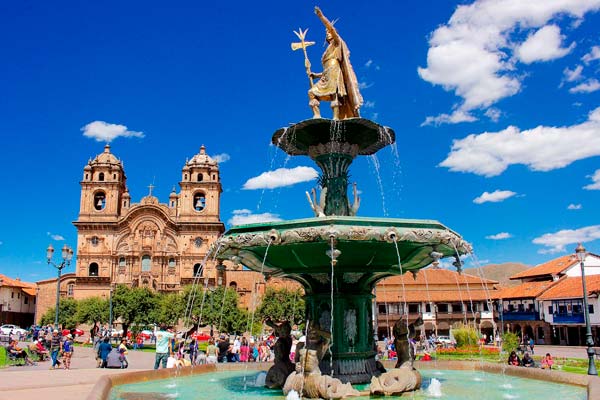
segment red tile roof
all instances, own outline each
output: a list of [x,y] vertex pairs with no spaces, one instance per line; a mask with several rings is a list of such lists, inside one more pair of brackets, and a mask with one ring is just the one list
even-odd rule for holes
[[503,288],[496,293],[497,298],[502,299],[529,298],[535,298],[541,294],[556,282],[552,281],[543,281],[539,282],[527,282],[517,286]]
[[[567,277],[569,278],[564,278],[558,281],[538,298],[538,300],[568,299],[571,298],[582,298],[582,292],[583,294],[581,277]],[[600,292],[600,275],[594,275],[585,277],[588,294],[596,293],[596,294]]]
[[510,279],[520,279],[527,278],[550,275],[554,276],[558,275],[570,267],[578,262],[574,255],[565,255],[536,266],[516,274],[510,277]]
[[19,280],[21,279],[13,279],[5,275],[1,274],[0,275],[0,286],[16,287],[21,288],[34,288],[37,286],[33,283],[26,282]]
[[486,279],[465,273],[460,274],[455,271],[439,268],[425,268],[417,272],[416,279],[413,274],[408,272],[403,275],[399,275],[391,277],[385,279],[385,284],[400,285],[404,282],[404,285],[416,285],[420,286],[425,285],[441,285],[439,284],[457,285],[457,279],[459,284],[486,284],[490,286],[498,283],[498,281]]

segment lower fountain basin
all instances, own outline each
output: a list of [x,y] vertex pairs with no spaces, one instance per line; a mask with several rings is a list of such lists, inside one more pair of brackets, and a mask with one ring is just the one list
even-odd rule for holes
[[[416,400],[436,398],[451,400],[474,400],[519,399],[544,399],[579,400],[600,398],[600,378],[552,371],[475,362],[430,362],[416,364],[423,377],[422,389],[409,395]],[[148,400],[169,399],[247,399],[251,400],[268,399],[277,400],[285,398],[279,390],[267,389],[261,386],[262,380],[260,376],[269,364],[221,364],[215,365],[186,368],[179,371],[173,370],[147,371],[102,377],[88,398],[117,400],[134,399]],[[440,382],[441,397],[436,397],[436,393],[430,393],[429,388],[434,378]],[[363,393],[368,385],[360,385],[356,387]],[[368,395],[356,398],[368,398]]]

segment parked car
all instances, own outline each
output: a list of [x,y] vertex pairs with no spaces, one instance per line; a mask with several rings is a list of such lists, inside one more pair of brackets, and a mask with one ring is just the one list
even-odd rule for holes
[[1,333],[4,335],[8,335],[12,332],[13,335],[17,335],[21,337],[23,337],[27,336],[28,332],[27,330],[23,329],[18,326],[10,324],[5,324],[0,327]]
[[153,332],[150,330],[143,330],[138,334],[145,340],[150,340],[151,336],[152,338]]
[[451,345],[452,343],[452,341],[449,336],[438,336],[437,338],[437,342],[442,344],[445,346]]

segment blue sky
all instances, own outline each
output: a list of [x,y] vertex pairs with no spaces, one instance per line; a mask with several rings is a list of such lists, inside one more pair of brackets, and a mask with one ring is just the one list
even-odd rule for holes
[[[220,155],[223,189],[221,208],[224,223],[272,218],[292,219],[312,216],[304,194],[316,181],[306,181],[315,165],[306,157],[290,158],[268,144],[275,129],[311,117],[306,95],[307,83],[302,54],[290,50],[297,28],[309,28],[307,39],[317,43],[308,49],[314,72],[319,72],[325,33],[309,2],[229,2],[220,5],[201,2],[20,2],[3,3],[0,13],[0,115],[2,195],[0,199],[0,272],[27,280],[39,280],[56,274],[45,262],[45,247],[77,244],[73,222],[79,213],[80,178],[86,161],[102,151],[108,132],[113,132],[112,151],[123,160],[133,201],[138,202],[152,182],[159,200],[166,202],[185,162],[204,144],[211,155]],[[579,240],[592,252],[600,252],[600,81],[600,1],[500,0],[454,2],[437,1],[324,1],[319,4],[329,19],[339,18],[336,27],[348,45],[365,102],[361,114],[396,130],[397,152],[385,148],[374,158],[356,159],[350,174],[363,194],[359,215],[439,220],[471,242],[481,263],[517,261],[533,265],[573,250]],[[283,175],[301,182],[269,189],[265,186],[285,185],[272,174],[247,182],[279,167],[290,169]],[[331,114],[327,103],[322,104],[324,117]]]

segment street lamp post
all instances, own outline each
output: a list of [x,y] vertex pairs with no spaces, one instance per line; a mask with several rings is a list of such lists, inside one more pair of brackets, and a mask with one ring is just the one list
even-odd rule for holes
[[598,376],[594,360],[595,354],[594,348],[593,350],[594,342],[592,336],[589,314],[588,301],[588,296],[585,277],[584,266],[584,262],[586,255],[586,250],[580,242],[575,251],[578,261],[579,259],[581,270],[581,275],[583,290],[584,313],[586,326],[586,340],[588,359],[588,375]]
[[73,255],[73,250],[69,247],[65,243],[61,251],[62,262],[57,264],[52,261],[52,258],[54,253],[54,249],[50,243],[47,249],[47,263],[53,266],[58,270],[58,274],[56,294],[55,315],[55,320],[54,327],[58,330],[59,303],[60,301],[60,282],[62,270],[70,265]]

